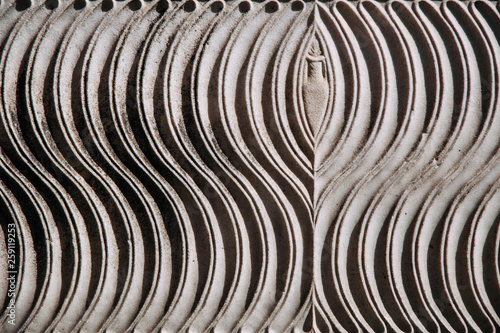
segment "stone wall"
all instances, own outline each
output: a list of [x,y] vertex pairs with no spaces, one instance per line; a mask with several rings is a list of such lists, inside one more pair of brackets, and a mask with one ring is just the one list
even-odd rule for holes
[[0,0],[0,276],[1,332],[421,332],[500,332],[500,13],[496,1],[301,2],[251,1],[89,0]]

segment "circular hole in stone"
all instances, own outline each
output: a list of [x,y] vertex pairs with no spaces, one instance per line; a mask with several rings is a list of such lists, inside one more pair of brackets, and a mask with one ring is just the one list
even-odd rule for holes
[[76,0],[73,5],[75,10],[80,10],[86,7],[86,1],[84,0]]
[[239,9],[241,13],[246,13],[250,11],[251,7],[251,3],[247,1],[244,1],[239,4]]
[[265,12],[268,13],[272,13],[276,12],[279,8],[279,3],[275,1],[269,1],[265,6]]
[[224,7],[224,4],[220,1],[215,1],[211,6],[211,11],[214,13],[218,13],[222,11]]
[[159,0],[156,6],[156,11],[159,13],[163,13],[167,11],[169,7],[169,4],[167,0]]
[[294,11],[302,11],[304,8],[304,2],[299,0],[300,1],[294,1],[291,5],[291,9]]
[[183,7],[186,12],[192,12],[196,9],[196,5],[195,1],[190,0],[185,3]]
[[59,0],[47,0],[45,3],[45,7],[49,10],[53,10],[57,8],[59,4],[58,1]]
[[102,11],[105,12],[106,12],[112,9],[114,5],[112,0],[103,0],[102,5]]
[[140,0],[132,0],[128,5],[128,6],[130,10],[135,11],[139,10],[142,6],[142,4]]
[[29,0],[18,0],[16,1],[16,5],[15,7],[17,11],[23,11],[27,9],[31,6],[31,1]]

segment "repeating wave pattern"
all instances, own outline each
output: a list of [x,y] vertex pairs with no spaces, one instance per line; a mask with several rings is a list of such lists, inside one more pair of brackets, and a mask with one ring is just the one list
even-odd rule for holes
[[[500,332],[500,12],[496,2],[480,1],[347,2],[343,0],[327,2],[224,1],[0,0],[0,278],[1,332]],[[15,302],[15,321],[12,325],[11,302]]]

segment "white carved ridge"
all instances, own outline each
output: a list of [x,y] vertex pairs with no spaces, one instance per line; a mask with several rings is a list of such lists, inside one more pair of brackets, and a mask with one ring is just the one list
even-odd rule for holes
[[[464,332],[495,332],[500,330],[500,16],[497,1],[469,1],[301,1],[91,0],[0,0],[0,300],[2,305],[1,332]],[[16,233],[15,270],[10,267],[11,233]],[[8,279],[14,273],[16,282],[14,294]]]

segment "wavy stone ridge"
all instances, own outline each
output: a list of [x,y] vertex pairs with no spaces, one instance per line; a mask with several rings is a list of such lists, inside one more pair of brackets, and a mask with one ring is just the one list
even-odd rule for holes
[[[0,303],[3,311],[0,332],[441,332],[500,331],[500,16],[497,2],[479,1],[349,2],[343,0],[328,2],[172,1],[0,0]],[[13,326],[11,304],[15,304],[15,322]]]

